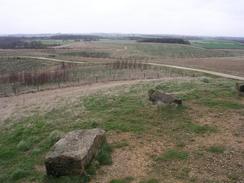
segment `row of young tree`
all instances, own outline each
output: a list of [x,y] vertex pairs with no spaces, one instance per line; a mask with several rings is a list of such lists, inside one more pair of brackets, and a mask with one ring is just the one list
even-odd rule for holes
[[136,60],[132,61],[125,59],[120,59],[116,61],[111,63],[110,65],[109,63],[109,67],[112,69],[117,69],[115,70],[122,69],[135,69],[144,70],[148,69],[149,65],[148,64],[137,61]]
[[[48,83],[55,83],[66,82],[71,81],[75,79],[77,80],[79,79],[77,75],[77,72],[87,72],[83,70],[82,69],[87,68],[89,69],[95,66],[84,66],[84,68],[83,68],[79,70],[75,64],[70,64],[62,63],[62,64],[55,68],[56,69],[50,70],[36,71],[14,72],[0,76],[0,84],[7,84],[11,83],[14,84],[19,83],[17,84],[29,86],[32,85],[37,86],[42,85]],[[140,62],[124,60],[123,59],[115,62],[105,64],[105,65],[101,64],[101,66],[106,67],[106,70],[119,70],[128,69],[126,70],[138,69],[142,71],[148,69],[148,65]],[[78,74],[78,75],[82,75],[82,73]],[[96,65],[95,67],[100,67]]]
[[10,83],[15,84],[13,83],[18,83],[22,85],[28,85],[26,86],[33,85],[42,85],[47,83],[56,82],[61,82],[68,81],[69,77],[68,79],[67,71],[68,71],[73,68],[73,65],[75,64],[67,64],[63,63],[59,66],[55,68],[57,69],[50,70],[34,71],[14,72],[0,76],[0,84],[6,84]]

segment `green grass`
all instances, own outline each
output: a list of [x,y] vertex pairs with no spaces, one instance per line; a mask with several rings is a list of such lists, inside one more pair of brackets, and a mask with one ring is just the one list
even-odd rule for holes
[[13,171],[11,175],[10,175],[12,180],[15,181],[20,180],[18,179],[22,179],[26,177],[30,174],[30,171],[27,171],[23,169],[18,168],[20,169],[16,169],[14,172]]
[[190,123],[185,124],[185,126],[184,126],[186,130],[192,133],[201,134],[213,132],[216,132],[217,130],[216,128],[208,125],[203,125],[195,124],[190,122]]
[[217,98],[216,99],[212,98],[214,99],[201,99],[202,103],[207,106],[211,108],[215,108],[216,110],[216,108],[225,109],[242,109],[244,106],[243,104],[235,102],[236,101],[225,100]]
[[204,79],[188,82],[175,81],[175,82],[161,84],[156,87],[156,88],[165,92],[177,92],[181,93],[178,96],[184,100],[190,100],[203,106],[211,108],[223,110],[234,109],[242,109],[244,106],[238,99],[235,87],[235,82],[230,80],[216,79],[214,79],[208,78],[208,82],[205,81],[205,76]]
[[225,147],[216,145],[214,145],[210,147],[207,149],[208,152],[220,154],[224,153],[225,149]]
[[31,145],[30,141],[27,141],[21,140],[17,145],[16,147],[17,149],[22,151],[26,151],[30,149]]
[[175,149],[172,149],[168,150],[164,153],[158,157],[157,158],[156,160],[158,161],[162,160],[164,161],[179,160],[184,160],[188,159],[189,154],[185,151],[180,151]]

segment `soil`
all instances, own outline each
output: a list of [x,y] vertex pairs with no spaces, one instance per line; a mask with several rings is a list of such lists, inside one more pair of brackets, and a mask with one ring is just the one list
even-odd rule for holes
[[92,179],[91,183],[99,182],[100,183],[107,183],[114,179],[122,179],[126,177],[132,177],[134,178],[133,182],[138,182],[146,177],[152,168],[153,162],[153,156],[157,156],[164,151],[167,146],[170,146],[170,144],[167,144],[164,140],[158,139],[153,136],[147,135],[137,135],[129,133],[114,133],[108,135],[108,142],[112,144],[124,141],[128,142],[128,146],[120,148],[115,149],[112,154],[113,165],[109,166],[104,166],[99,169],[96,176]]

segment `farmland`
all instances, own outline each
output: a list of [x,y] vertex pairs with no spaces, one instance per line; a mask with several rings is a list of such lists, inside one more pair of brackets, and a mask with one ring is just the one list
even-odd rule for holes
[[[244,181],[244,149],[243,140],[244,128],[243,124],[244,116],[244,98],[238,95],[235,88],[236,80],[224,78],[198,72],[160,66],[151,64],[165,64],[212,71],[244,77],[244,50],[241,43],[215,40],[214,41],[190,40],[191,44],[159,43],[136,42],[135,40],[94,37],[78,37],[80,41],[68,36],[38,39],[49,47],[38,49],[28,48],[0,49],[0,157],[0,182],[44,182],[48,183],[57,182],[87,182],[87,178],[92,183],[98,182],[105,183],[145,183],[178,182],[183,183],[196,182],[200,183],[221,182],[235,183]],[[88,167],[86,177],[78,176],[51,177],[46,175],[44,163],[45,156],[52,146],[58,140],[66,133],[73,130],[99,128],[105,129],[108,142],[111,149],[112,165]],[[155,89],[178,97],[183,100],[183,106],[154,106],[148,99],[148,93],[149,89]]]

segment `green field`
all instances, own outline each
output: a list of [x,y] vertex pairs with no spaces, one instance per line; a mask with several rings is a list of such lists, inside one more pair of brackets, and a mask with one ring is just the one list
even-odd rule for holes
[[191,46],[187,45],[169,44],[131,44],[133,45],[129,45],[130,50],[134,50],[138,55],[144,55],[149,57],[168,58],[197,58],[216,57],[220,57],[231,56],[231,53],[229,53],[222,51],[215,50],[211,51],[204,49]]
[[205,48],[208,49],[244,49],[244,44],[242,44],[236,41],[232,41],[218,40],[203,40],[197,41],[193,40],[195,41],[191,41],[192,45],[199,47]]

